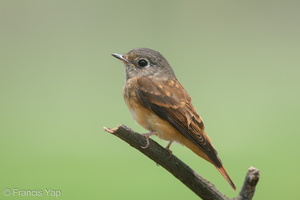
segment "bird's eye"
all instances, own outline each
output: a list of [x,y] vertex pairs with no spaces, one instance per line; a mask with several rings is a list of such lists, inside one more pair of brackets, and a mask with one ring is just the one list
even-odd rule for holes
[[139,60],[138,63],[139,67],[143,67],[141,68],[148,66],[148,61],[147,61],[143,59]]

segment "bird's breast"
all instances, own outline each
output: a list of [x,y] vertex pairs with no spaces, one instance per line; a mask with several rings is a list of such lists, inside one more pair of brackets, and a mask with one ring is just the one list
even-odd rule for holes
[[134,82],[137,81],[133,78],[126,82],[123,89],[123,93],[124,99],[134,119],[143,127],[148,130],[152,132],[156,132],[156,135],[160,138],[164,140],[171,141],[177,141],[178,139],[178,135],[181,135],[173,126],[166,121],[160,117],[149,108],[145,108],[141,103],[137,95],[137,84]]
[[153,113],[148,109],[144,108],[139,101],[137,94],[137,87],[138,87],[136,78],[132,78],[132,79],[127,80],[124,86],[123,91],[123,95],[125,102],[127,105],[134,119],[142,126],[146,129],[152,131],[154,131],[152,127],[150,122],[153,117]]

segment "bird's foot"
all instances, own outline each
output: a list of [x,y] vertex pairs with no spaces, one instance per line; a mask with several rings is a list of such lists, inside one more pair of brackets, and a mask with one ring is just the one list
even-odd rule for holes
[[140,146],[144,149],[148,148],[150,144],[149,141],[149,137],[157,132],[151,132],[143,134],[142,134],[146,139],[146,146]]
[[168,160],[172,155],[172,150],[171,152],[170,147],[173,142],[174,141],[170,141],[169,143],[165,148],[169,153],[169,155]]

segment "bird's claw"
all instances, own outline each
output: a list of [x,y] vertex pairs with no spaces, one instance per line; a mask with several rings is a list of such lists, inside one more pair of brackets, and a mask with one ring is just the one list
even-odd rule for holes
[[146,146],[141,146],[141,148],[145,149],[149,147],[150,146],[149,137],[154,134],[156,133],[154,132],[150,132],[148,133],[142,134],[146,139]]
[[173,155],[172,150],[171,152],[170,147],[173,141],[170,141],[168,145],[167,145],[165,149],[169,152],[169,156],[168,159]]

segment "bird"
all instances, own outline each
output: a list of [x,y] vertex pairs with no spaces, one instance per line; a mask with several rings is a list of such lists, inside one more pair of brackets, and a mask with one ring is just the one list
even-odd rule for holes
[[143,127],[150,132],[143,134],[147,141],[145,148],[149,147],[149,137],[154,134],[163,140],[169,141],[166,149],[172,154],[170,147],[173,142],[179,143],[187,147],[200,157],[213,164],[234,190],[237,189],[224,167],[210,139],[206,134],[204,124],[202,119],[193,105],[192,105],[190,96],[179,81],[170,65],[164,56],[157,51],[147,48],[135,48],[125,54],[120,54],[114,53],[111,55],[122,61],[125,67],[125,83],[123,89],[123,97],[134,119]]

